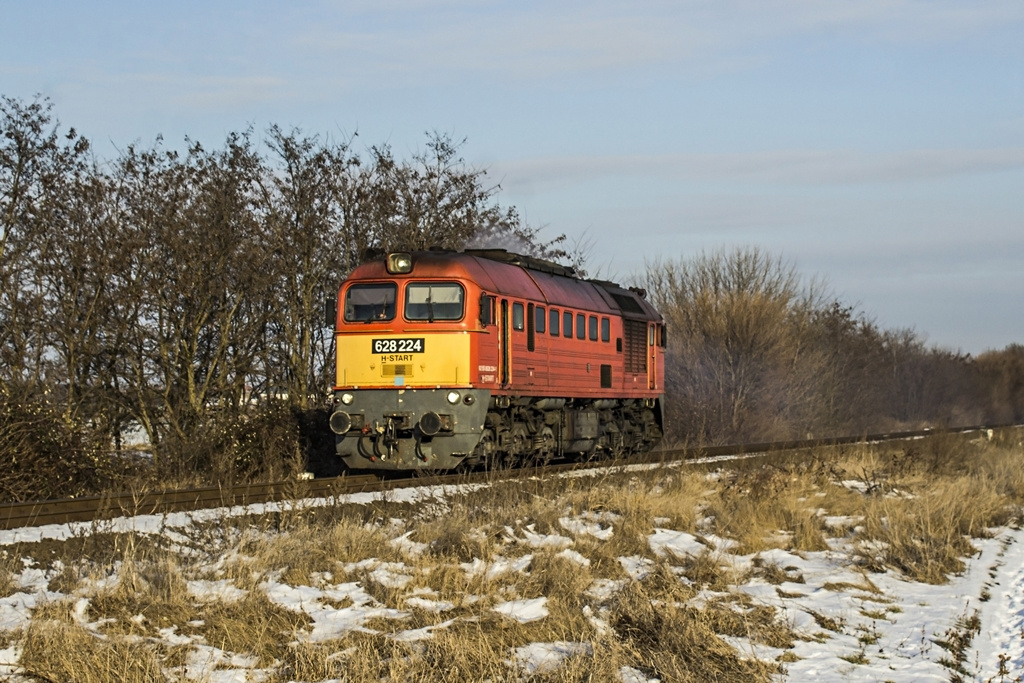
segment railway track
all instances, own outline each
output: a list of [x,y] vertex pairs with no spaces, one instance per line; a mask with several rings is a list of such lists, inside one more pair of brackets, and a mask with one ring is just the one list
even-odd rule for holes
[[[144,493],[128,493],[80,498],[0,504],[0,530],[75,522],[87,522],[104,519],[246,505],[387,490],[410,486],[481,482],[495,479],[495,472],[401,477],[360,474],[321,479],[280,481],[260,484],[245,484],[232,487],[211,487]],[[683,459],[727,457],[760,453],[767,454],[825,446],[889,441],[1008,428],[1016,425],[995,425],[954,428],[941,430],[921,430],[817,439],[659,450],[634,458],[557,464],[508,471],[509,476],[527,477],[582,468],[665,462]]]

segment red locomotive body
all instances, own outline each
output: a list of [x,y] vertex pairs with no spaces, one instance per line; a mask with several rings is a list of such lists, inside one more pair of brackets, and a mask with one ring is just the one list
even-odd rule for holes
[[561,454],[625,453],[650,449],[661,437],[664,326],[661,317],[639,292],[607,282],[578,279],[568,267],[499,250],[434,251],[394,254],[357,268],[340,288],[336,319],[337,375],[331,427],[337,435],[337,451],[350,467],[381,469],[419,468],[444,469],[507,458],[543,460]]

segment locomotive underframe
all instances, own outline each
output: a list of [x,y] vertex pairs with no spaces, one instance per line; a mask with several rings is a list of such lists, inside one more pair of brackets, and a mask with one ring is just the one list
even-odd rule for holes
[[[349,466],[356,469],[452,469],[463,466],[543,462],[563,456],[586,458],[606,455],[615,457],[651,450],[663,436],[660,399],[586,399],[493,395],[488,390],[404,389],[337,391],[332,427],[336,429],[336,451]],[[343,393],[354,397],[350,406],[340,403]],[[446,399],[455,390],[460,395],[455,403]]]

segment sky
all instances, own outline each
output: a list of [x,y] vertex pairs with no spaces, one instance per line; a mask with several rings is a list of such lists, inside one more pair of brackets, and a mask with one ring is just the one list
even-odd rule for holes
[[461,154],[472,167],[485,169],[502,205],[516,207],[529,224],[587,249],[591,275],[626,281],[657,259],[676,260],[724,249],[753,246],[791,262],[805,276],[825,279],[833,295],[887,328],[913,328],[932,344],[974,354],[1024,341],[1024,4],[1018,0],[658,0],[556,2],[464,0],[240,1],[151,3],[0,0],[0,94],[29,101],[38,94],[51,99],[56,116],[91,140],[98,156],[110,159],[130,143],[151,143],[161,134],[169,146],[189,138],[216,147],[233,131],[277,125],[369,145],[387,143],[401,159],[423,149],[430,131],[466,140]]

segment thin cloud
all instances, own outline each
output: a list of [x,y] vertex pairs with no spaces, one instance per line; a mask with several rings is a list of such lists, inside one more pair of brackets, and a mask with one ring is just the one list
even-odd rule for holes
[[364,6],[354,17],[346,12],[333,18],[342,28],[331,28],[331,20],[295,38],[297,43],[344,65],[360,64],[370,80],[382,71],[393,76],[431,74],[440,81],[475,73],[521,79],[615,72],[662,66],[695,74],[741,69],[769,58],[779,39],[837,37],[874,42],[927,43],[967,40],[991,29],[1024,23],[1024,3],[999,0],[970,4],[915,0],[867,0],[863,2],[800,0],[767,3],[757,0],[616,3],[606,2],[501,5],[482,3],[406,1],[374,13]]
[[888,153],[873,153],[843,150],[788,150],[731,154],[693,154],[548,157],[496,163],[490,172],[509,191],[530,190],[536,186],[555,187],[588,182],[606,177],[639,176],[668,177],[693,181],[729,181],[819,185],[905,182],[946,177],[1024,169],[1024,148],[999,149],[947,149],[911,150]]
[[287,79],[275,76],[235,75],[214,75],[200,76],[160,71],[153,71],[115,74],[89,69],[79,69],[72,83],[76,89],[99,89],[131,94],[132,99],[139,100],[142,93],[155,93],[154,101],[185,110],[198,110],[223,109],[277,101],[293,93],[295,86]]

